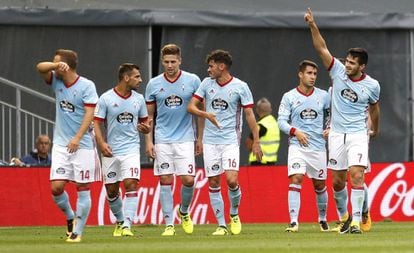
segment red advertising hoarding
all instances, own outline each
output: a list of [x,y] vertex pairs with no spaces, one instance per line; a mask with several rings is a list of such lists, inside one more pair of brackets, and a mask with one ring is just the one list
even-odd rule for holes
[[[65,225],[65,217],[52,201],[49,184],[49,168],[27,168],[5,167],[0,169],[0,175],[2,179],[0,195],[0,226],[60,225]],[[278,222],[289,223],[289,217],[287,203],[287,194],[288,186],[287,171],[285,166],[267,166],[263,167],[244,167],[240,169],[239,179],[242,191],[242,198],[239,213],[243,223],[267,223]],[[372,172],[366,175],[366,182],[369,188],[371,216],[374,221],[382,220],[386,218],[397,221],[414,221],[414,163],[378,163],[372,165]],[[159,199],[159,191],[158,178],[154,177],[151,169],[143,169],[138,196],[139,200],[137,213],[134,220],[134,224],[159,224],[163,222]],[[203,169],[198,169],[196,176],[196,188],[190,211],[193,221],[197,224],[217,223],[209,204],[208,183]],[[115,219],[109,210],[105,197],[105,189],[100,181],[91,186],[92,207],[87,224],[92,225],[102,225],[115,223]],[[317,222],[316,197],[310,180],[305,179],[301,193],[301,205],[299,221],[304,222]],[[337,220],[330,178],[328,181],[328,220],[333,221]],[[76,210],[76,191],[74,185],[68,183],[67,190],[70,196],[72,207]],[[175,208],[178,208],[180,183],[178,178],[174,185]],[[228,213],[227,187],[223,177],[222,192],[225,203],[225,209]]]

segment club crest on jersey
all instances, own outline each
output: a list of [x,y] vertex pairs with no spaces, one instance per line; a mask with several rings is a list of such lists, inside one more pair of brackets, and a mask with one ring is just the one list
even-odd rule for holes
[[349,89],[345,89],[341,91],[341,96],[345,99],[353,103],[356,103],[358,100],[358,96],[353,90]]
[[117,117],[117,121],[123,125],[125,125],[129,124],[133,122],[133,115],[131,113],[127,112],[124,112],[120,114]]
[[236,91],[234,90],[230,90],[228,94],[229,99],[231,99],[232,96],[236,94]]
[[61,110],[66,113],[73,113],[75,110],[75,106],[69,102],[65,100],[62,101],[61,100],[59,104],[61,109]]
[[220,98],[216,98],[218,99],[214,99],[211,103],[212,108],[215,110],[226,110],[228,107],[228,103],[224,100]]
[[181,106],[183,103],[183,99],[180,97],[173,94],[166,98],[164,102],[167,107],[171,108],[175,108]]
[[292,165],[292,169],[299,169],[301,167],[300,164],[301,163],[293,163]]
[[315,110],[308,108],[306,109],[302,111],[301,111],[300,115],[301,119],[305,119],[303,120],[310,119],[316,119],[318,115],[318,114]]
[[133,104],[134,109],[137,109],[139,106],[139,102],[135,101]]
[[109,172],[107,175],[107,178],[114,178],[116,176],[116,172],[112,171],[113,172]]
[[219,164],[214,164],[211,169],[213,171],[218,171],[220,168]]
[[65,169],[60,167],[56,169],[56,173],[59,174],[65,174]]
[[160,166],[161,169],[168,169],[169,167],[169,163],[162,163]]
[[329,160],[328,164],[331,165],[336,165],[337,163],[338,162],[334,159],[329,159]]

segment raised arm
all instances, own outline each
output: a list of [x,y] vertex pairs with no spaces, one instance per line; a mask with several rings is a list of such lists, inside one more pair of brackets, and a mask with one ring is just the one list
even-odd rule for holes
[[306,21],[309,26],[311,33],[314,47],[322,60],[324,66],[327,68],[329,67],[332,61],[333,56],[331,54],[328,49],[325,41],[320,33],[320,32],[314,20],[314,18],[312,12],[310,8],[308,8],[304,16],[305,21]]
[[57,70],[58,69],[62,71],[67,71],[69,70],[69,66],[64,62],[52,62],[44,61],[46,62],[42,62],[38,63],[36,67],[38,71],[41,75],[45,82],[49,82],[51,79],[51,74],[53,70]]

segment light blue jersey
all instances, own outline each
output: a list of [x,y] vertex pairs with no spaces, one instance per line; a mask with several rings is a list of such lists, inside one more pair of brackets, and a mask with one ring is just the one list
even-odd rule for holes
[[122,96],[121,94],[117,93],[115,89],[111,89],[101,95],[95,113],[95,119],[99,120],[106,121],[107,135],[107,142],[111,148],[112,152],[115,156],[131,154],[139,154],[140,150],[140,140],[139,133],[137,129],[138,122],[145,120],[148,116],[147,110],[144,98],[142,95],[134,91],[127,97]]
[[192,97],[192,96],[199,86],[201,82],[197,75],[184,71],[180,71],[180,73],[176,80],[171,82],[162,74],[155,77],[150,80],[146,88],[145,95],[145,99],[147,104],[155,103],[157,116],[155,126],[155,144],[162,143],[166,144],[171,143],[175,143],[190,142],[195,140],[195,125],[193,121],[193,116],[187,112],[187,106]]
[[314,86],[312,93],[308,95],[301,93],[297,87],[293,89],[283,95],[279,108],[278,115],[278,121],[279,127],[282,131],[290,136],[289,141],[289,145],[301,146],[299,142],[292,132],[296,129],[301,131],[308,135],[309,140],[309,144],[308,148],[315,151],[326,151],[325,140],[322,135],[324,126],[324,114],[326,117],[326,111],[329,110],[330,104],[330,98],[327,92]]
[[217,119],[222,129],[219,129],[208,120],[205,121],[205,126],[203,139],[203,143],[208,144],[236,144],[240,145],[241,132],[242,128],[242,108],[253,107],[254,102],[252,94],[247,84],[239,79],[234,77],[228,82],[222,85],[218,84],[215,79],[209,77],[204,79],[194,96],[201,101],[205,100],[206,107],[206,111],[215,113]]
[[366,121],[369,104],[374,104],[378,102],[380,93],[380,86],[378,81],[365,74],[358,80],[351,80],[346,73],[344,65],[337,59],[333,58],[331,65],[328,69],[333,82],[332,91],[331,124],[330,126],[332,130],[338,133],[367,133],[367,126]]
[[[77,133],[83,120],[85,112],[84,107],[95,107],[98,100],[98,96],[96,90],[95,85],[92,81],[80,76],[74,82],[66,87],[63,81],[57,78],[54,72],[52,72],[51,86],[55,93],[56,101],[56,125],[54,131],[53,143],[62,146],[66,146],[69,142]],[[80,142],[79,148],[84,149],[93,149],[93,136],[90,132],[86,132],[83,136]]]

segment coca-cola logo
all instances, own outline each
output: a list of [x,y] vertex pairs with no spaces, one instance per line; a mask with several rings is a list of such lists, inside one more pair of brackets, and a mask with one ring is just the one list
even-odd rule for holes
[[[381,171],[371,182],[368,189],[369,198],[368,203],[369,206],[376,201],[380,201],[380,213],[382,217],[390,217],[396,212],[400,210],[405,216],[410,217],[414,216],[414,187],[409,185],[407,181],[403,178],[407,169],[403,163],[394,163],[383,169]],[[383,182],[392,182],[391,186]]]

